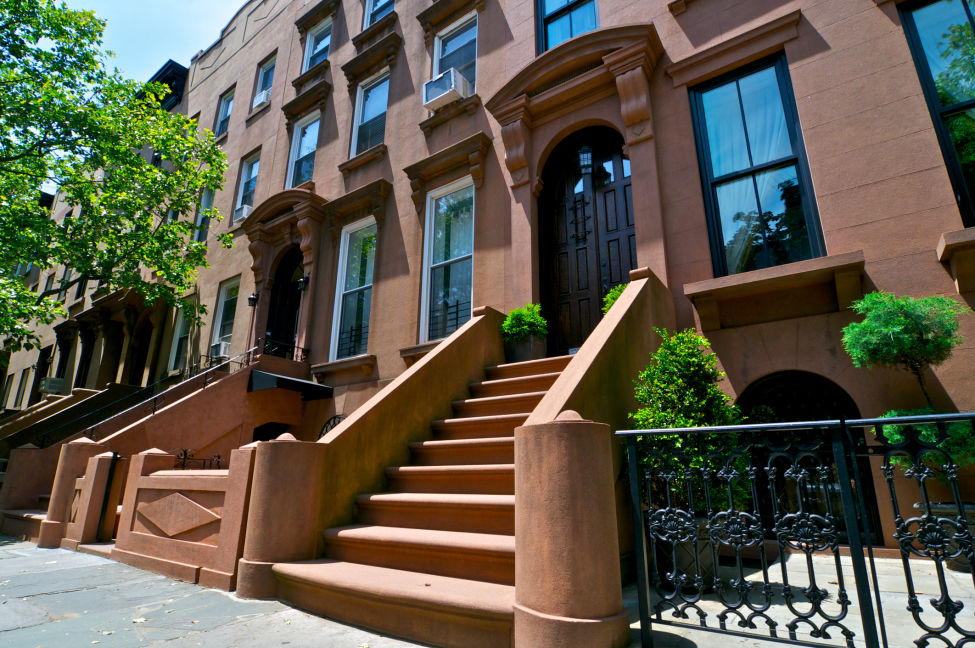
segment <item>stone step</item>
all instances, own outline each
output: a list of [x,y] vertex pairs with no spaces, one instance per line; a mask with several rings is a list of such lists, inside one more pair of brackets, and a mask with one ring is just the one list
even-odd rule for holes
[[545,394],[544,390],[513,395],[457,400],[452,403],[454,413],[458,417],[476,417],[527,412],[531,412]]
[[46,519],[47,510],[31,509],[0,510],[0,534],[36,543],[40,534],[41,523]]
[[470,390],[471,396],[476,398],[485,397],[512,395],[532,392],[545,391],[550,388],[560,374],[559,372],[548,373],[485,381],[470,384]]
[[514,534],[514,495],[410,493],[378,493],[357,497],[358,513],[357,520],[362,523],[385,526],[406,527],[493,534]]
[[490,464],[488,465],[421,466],[387,467],[386,473],[390,492],[492,494],[514,494],[514,464]]
[[512,436],[515,428],[524,424],[530,413],[516,413],[503,415],[475,417],[456,418],[434,421],[431,426],[435,439],[446,440]]
[[513,535],[477,533],[369,525],[355,525],[328,529],[324,532],[325,546],[325,557],[330,559],[444,576],[510,585],[514,585],[514,561],[515,539]]
[[514,436],[467,439],[422,441],[411,443],[410,448],[414,465],[458,465],[514,463]]
[[278,596],[307,611],[346,623],[417,642],[449,648],[511,648],[512,642],[514,588],[510,586],[332,560],[274,564],[273,571],[279,582]]
[[511,378],[563,371],[573,356],[567,355],[528,361],[486,367],[486,379],[491,380]]

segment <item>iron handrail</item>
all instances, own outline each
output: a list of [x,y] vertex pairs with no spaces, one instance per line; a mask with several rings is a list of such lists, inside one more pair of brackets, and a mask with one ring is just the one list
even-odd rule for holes
[[[247,358],[246,362],[242,363],[240,368],[248,366],[252,363],[252,354],[257,350],[256,346],[244,352],[226,360],[199,373],[193,373],[188,377],[172,386],[139,402],[134,405],[92,425],[87,427],[83,430],[84,435],[93,440],[98,440],[90,434],[94,428],[105,424],[115,419],[133,411],[153,401],[152,415],[156,413],[156,402],[168,393],[185,385],[191,381],[204,377],[203,388],[207,387],[207,375],[233,363],[240,362],[240,358]],[[166,379],[153,384],[159,384]]]

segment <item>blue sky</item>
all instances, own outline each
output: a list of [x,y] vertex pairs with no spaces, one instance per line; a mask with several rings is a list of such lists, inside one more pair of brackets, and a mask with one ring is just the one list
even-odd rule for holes
[[102,45],[117,54],[111,62],[128,77],[145,82],[170,58],[188,67],[191,57],[214,42],[223,28],[245,0],[66,0],[67,5],[74,9],[90,9],[107,22]]

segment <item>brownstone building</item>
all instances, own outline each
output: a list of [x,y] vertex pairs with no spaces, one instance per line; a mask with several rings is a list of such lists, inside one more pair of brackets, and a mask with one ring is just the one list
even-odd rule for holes
[[[971,135],[975,80],[963,43],[975,38],[970,0],[535,0],[250,0],[186,70],[169,63],[157,76],[180,86],[175,106],[216,134],[230,161],[223,191],[202,197],[224,216],[219,223],[198,223],[201,238],[229,230],[237,245],[227,250],[213,242],[194,297],[209,308],[203,327],[191,327],[176,313],[84,289],[66,298],[71,319],[42,332],[42,350],[13,357],[3,395],[11,426],[39,431],[48,416],[125,386],[176,385],[200,360],[228,358],[280,379],[260,403],[251,377],[244,408],[207,399],[187,387],[157,433],[149,416],[97,435],[98,416],[57,438],[130,439],[109,449],[127,456],[152,448],[229,456],[234,448],[283,434],[357,455],[325,480],[368,460],[372,471],[324,504],[316,531],[350,520],[353,497],[399,478],[381,468],[407,462],[406,446],[375,451],[393,438],[384,432],[342,446],[350,430],[386,430],[369,416],[401,417],[406,441],[429,444],[430,425],[471,381],[480,381],[454,418],[503,418],[509,426],[553,420],[557,391],[585,417],[622,427],[633,375],[655,343],[651,326],[696,327],[709,338],[727,376],[726,390],[745,405],[771,404],[786,418],[854,417],[921,405],[924,399],[909,374],[855,369],[839,343],[850,302],[873,289],[913,295],[946,295],[972,306],[975,287],[975,138]],[[488,400],[515,397],[487,383],[518,379],[519,374],[482,371],[501,358],[471,337],[482,321],[530,301],[540,303],[551,326],[546,355],[562,359],[519,375],[548,374],[550,382],[521,386],[532,398],[490,409]],[[945,412],[975,409],[975,316],[963,318],[964,346],[930,376],[936,402]],[[637,281],[617,318],[600,314],[601,296],[632,276]],[[287,569],[276,572],[291,599],[318,610]],[[243,553],[245,563],[279,563],[321,555],[308,547],[282,559]],[[470,580],[510,585],[514,579],[487,568]],[[250,501],[246,543],[266,512]],[[482,456],[459,464],[508,466],[481,445]],[[508,498],[512,487],[450,491]],[[335,613],[356,623],[384,627],[376,616]],[[510,608],[493,616],[501,634],[510,628]],[[335,551],[351,564],[370,562],[354,550]],[[398,633],[431,640],[429,630],[395,627]],[[57,450],[42,459],[51,480]],[[423,379],[427,388],[408,393],[406,384]],[[42,377],[56,380],[42,400]],[[331,395],[314,391],[312,382],[332,387]],[[443,349],[454,338],[471,347]],[[501,499],[477,506],[510,506]]]

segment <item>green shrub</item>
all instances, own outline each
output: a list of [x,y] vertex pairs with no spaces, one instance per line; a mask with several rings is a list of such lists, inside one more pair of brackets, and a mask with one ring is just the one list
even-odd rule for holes
[[[967,420],[945,423],[945,434],[943,440],[936,424],[930,423],[911,426],[917,430],[917,437],[921,442],[935,446],[949,455],[954,463],[961,467],[975,464],[975,445],[972,440],[973,424]],[[909,440],[913,435],[908,435],[905,430],[908,426],[901,424],[882,425],[883,436],[892,445],[899,445]],[[933,408],[925,407],[911,410],[892,410],[882,414],[881,418],[930,415],[939,413]],[[919,458],[938,474],[944,462],[943,458],[931,453],[925,453]],[[906,456],[891,456],[891,463],[904,469],[910,466],[911,462]]]
[[607,313],[629,284],[623,283],[610,288],[608,292],[602,297],[602,312],[604,316]]
[[[635,399],[641,407],[629,416],[631,423],[639,429],[649,429],[731,425],[740,423],[743,418],[738,408],[718,386],[725,374],[717,369],[716,354],[707,350],[708,340],[689,329],[670,334],[666,329],[653,329],[662,339],[660,346],[650,357],[650,363],[635,379]],[[712,455],[727,457],[734,449],[741,447],[743,439],[737,434],[693,434],[689,435],[655,435],[649,439],[643,436],[638,464],[657,472],[667,465],[667,458],[677,458],[684,471],[692,474],[690,481],[695,493],[695,508],[700,511],[703,504],[703,481],[699,474],[700,469],[713,463]],[[736,507],[747,508],[750,501],[747,479],[738,479],[732,484]],[[677,504],[686,505],[686,478],[679,473],[671,482],[671,493]],[[717,509],[723,509],[727,506],[725,489],[716,487],[723,482],[712,479],[711,487]],[[741,468],[744,462],[742,458],[731,463]],[[662,488],[663,484],[658,480],[657,487]]]
[[540,304],[528,303],[523,307],[514,309],[510,311],[502,324],[502,332],[504,340],[511,343],[517,343],[531,336],[535,336],[543,339],[547,337],[547,322],[541,314]]

